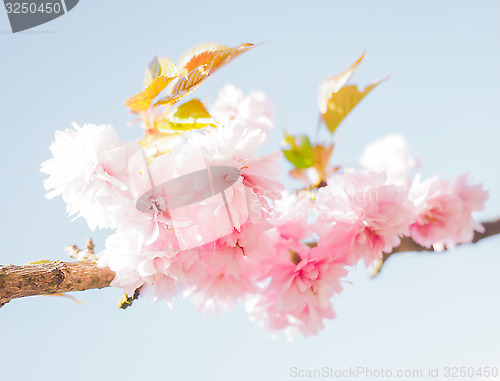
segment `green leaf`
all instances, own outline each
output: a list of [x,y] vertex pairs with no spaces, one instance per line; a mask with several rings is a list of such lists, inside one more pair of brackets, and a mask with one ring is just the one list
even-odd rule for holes
[[290,163],[291,163],[297,168],[308,168],[314,166],[314,156],[313,149],[307,136],[303,135],[297,137],[287,134],[286,134],[284,143],[286,147],[282,149],[284,155]]

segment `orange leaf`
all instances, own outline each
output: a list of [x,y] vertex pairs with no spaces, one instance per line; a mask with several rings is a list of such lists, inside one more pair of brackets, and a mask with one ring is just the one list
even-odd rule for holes
[[191,50],[182,58],[179,66],[183,67],[188,74],[182,77],[179,77],[169,92],[168,96],[158,101],[155,105],[169,105],[174,103],[184,97],[188,95],[193,91],[210,75],[223,66],[244,52],[254,47],[254,44],[246,43],[233,48],[211,44],[206,44]]
[[193,92],[196,88],[200,86],[203,81],[208,77],[208,72],[205,67],[207,65],[202,65],[190,71],[187,75],[178,78],[174,84],[168,96],[159,100],[155,104],[155,106],[164,105],[170,105],[174,103]]
[[318,172],[319,177],[324,181],[329,176],[330,172],[328,169],[330,158],[334,148],[333,144],[329,146],[317,145],[313,147],[314,166]]
[[254,47],[254,44],[246,43],[233,48],[212,44],[205,44],[191,50],[183,56],[179,65],[190,71],[202,65],[206,65],[210,75],[211,74],[221,67],[244,52]]
[[180,69],[171,61],[165,58],[154,57],[156,58],[151,62],[146,74],[146,81],[151,83],[147,84],[145,90],[128,99],[125,104],[135,112],[145,111],[150,105],[156,96],[161,92],[176,78],[185,73],[185,70]]

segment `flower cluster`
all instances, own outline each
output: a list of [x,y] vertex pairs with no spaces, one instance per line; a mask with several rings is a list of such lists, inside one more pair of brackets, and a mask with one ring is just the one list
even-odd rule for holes
[[415,217],[414,205],[408,198],[408,190],[393,184],[387,184],[387,175],[383,172],[356,172],[348,170],[343,174],[338,175],[328,180],[328,185],[318,191],[316,206],[320,212],[317,224],[321,225],[318,246],[337,247],[345,247],[347,264],[355,265],[361,258],[367,266],[381,257],[383,252],[389,252],[400,243],[400,237],[409,233],[409,227]]
[[50,198],[60,194],[67,205],[68,214],[86,219],[90,228],[112,228],[116,232],[107,239],[105,249],[98,254],[100,266],[107,266],[117,274],[111,285],[123,288],[128,295],[139,294],[172,302],[175,297],[189,297],[196,308],[217,313],[233,308],[239,299],[245,303],[250,315],[274,332],[284,330],[289,333],[315,334],[324,327],[324,320],[336,317],[331,299],[342,291],[342,280],[360,260],[369,267],[399,245],[402,237],[407,236],[425,247],[446,248],[472,240],[474,230],[481,231],[481,226],[472,219],[472,212],[482,210],[488,194],[478,185],[470,185],[465,174],[452,184],[436,176],[423,181],[418,174],[412,182],[410,174],[418,162],[410,155],[408,145],[400,135],[390,136],[369,145],[360,160],[363,170],[346,169],[335,173],[318,189],[287,193],[279,179],[281,168],[278,162],[281,154],[257,155],[258,148],[266,141],[273,122],[268,100],[263,93],[253,92],[246,96],[237,88],[226,85],[210,111],[221,126],[185,132],[179,146],[161,155],[152,157],[136,142],[121,142],[113,127],[106,125],[86,125],[57,132],[55,141],[50,148],[54,157],[42,164],[42,171],[50,176],[44,184]]
[[272,251],[260,262],[259,291],[247,301],[247,309],[254,319],[262,321],[271,331],[286,330],[287,335],[291,337],[297,332],[307,335],[315,334],[324,327],[323,318],[331,319],[336,317],[330,299],[342,290],[341,279],[347,275],[346,252],[339,250],[328,251],[311,244],[314,225],[310,223],[313,203],[307,191],[297,194],[286,194],[276,205],[272,220],[274,228]]
[[423,181],[417,175],[411,186],[409,196],[417,208],[417,215],[414,222],[410,227],[411,236],[414,241],[428,248],[432,246],[438,251],[448,248],[452,248],[458,244],[472,241],[474,231],[483,232],[483,227],[472,219],[470,212],[484,210],[484,204],[488,196],[487,192],[479,185],[471,185],[467,184],[468,174],[463,174],[452,184],[435,175]]

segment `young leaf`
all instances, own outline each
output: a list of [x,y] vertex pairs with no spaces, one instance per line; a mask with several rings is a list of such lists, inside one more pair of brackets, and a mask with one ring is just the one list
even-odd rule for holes
[[161,132],[166,132],[166,130],[181,131],[185,131],[204,128],[205,127],[216,127],[217,123],[211,116],[201,101],[197,99],[193,99],[177,107],[177,108],[173,114],[169,114],[162,120],[160,120],[155,124],[157,129]]
[[150,64],[146,73],[145,90],[130,98],[126,101],[126,105],[131,108],[133,112],[138,112],[147,110],[154,100],[167,86],[171,84],[171,88],[167,96],[156,102],[154,106],[167,105],[171,105],[192,92],[211,74],[242,53],[252,48],[255,45],[246,43],[233,48],[211,44],[203,45],[192,50],[183,57],[180,64],[176,65],[168,59],[156,56]]
[[141,111],[145,111],[150,105],[156,96],[161,92],[176,78],[185,73],[185,70],[179,68],[171,61],[165,58],[156,57],[150,64],[148,69],[146,72],[146,77],[145,90],[128,99],[126,105],[136,112]]
[[241,54],[253,48],[255,46],[249,43],[245,43],[233,48],[212,44],[205,44],[193,49],[184,55],[180,62],[180,66],[184,67],[189,71],[206,64],[210,75],[211,74]]
[[356,85],[354,85],[343,87],[338,91],[332,94],[331,98],[328,99],[327,104],[327,109],[321,116],[325,122],[330,132],[334,133],[337,128],[342,121],[363,98],[374,88],[386,79],[383,79],[368,86],[361,92]]
[[287,134],[286,133],[285,139],[285,143],[286,147],[282,149],[283,152],[288,161],[293,164],[296,168],[300,169],[312,167],[314,164],[314,158],[313,149],[307,136],[303,135],[297,137]]
[[[171,71],[176,69],[180,70],[180,68],[176,65],[169,59],[164,57],[156,56],[149,64],[146,70],[146,74],[145,78],[144,87],[148,87],[155,79],[159,77],[168,75]],[[179,71],[179,76],[181,73]]]
[[155,103],[155,106],[166,105],[170,105],[174,103],[193,92],[196,88],[200,86],[203,81],[208,77],[208,70],[206,69],[206,65],[202,65],[190,71],[187,75],[179,77],[175,82],[172,88],[167,96],[161,99]]
[[342,73],[326,80],[321,83],[319,88],[318,99],[318,104],[321,114],[325,114],[327,107],[327,103],[334,93],[338,92],[348,81],[354,73],[358,66],[361,62],[365,55],[365,51],[347,70]]
[[318,175],[322,181],[326,180],[333,171],[329,167],[329,162],[334,148],[333,144],[329,146],[325,145],[317,145],[313,147],[314,166],[318,173]]
[[313,152],[314,166],[307,168],[296,168],[290,171],[290,176],[305,183],[308,186],[317,187],[329,177],[333,173],[338,170],[338,167],[332,167],[329,162],[334,146],[332,145],[317,145],[312,148]]
[[165,105],[172,104],[194,91],[206,78],[220,68],[244,52],[255,46],[252,44],[246,43],[233,48],[211,44],[203,45],[188,52],[181,60],[180,64],[189,74],[179,78],[172,88],[167,97],[158,101],[155,105]]

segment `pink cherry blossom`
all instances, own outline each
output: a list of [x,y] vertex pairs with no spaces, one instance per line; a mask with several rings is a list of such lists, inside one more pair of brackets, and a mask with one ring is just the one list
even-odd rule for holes
[[82,128],[74,123],[73,128],[62,131],[57,131],[55,140],[50,147],[53,157],[42,164],[41,171],[50,177],[44,181],[44,188],[52,191],[47,194],[48,199],[61,194],[67,205],[68,215],[78,214],[75,218],[82,216],[86,219],[91,229],[116,226],[116,219],[112,211],[117,209],[125,202],[128,195],[128,174],[127,167],[128,159],[140,146],[136,143],[121,143],[113,127],[109,125],[98,125],[86,124]]
[[340,247],[346,245],[348,249],[347,261],[351,266],[357,263],[362,258],[367,266],[381,257],[383,252],[389,252],[400,243],[400,236],[408,234],[410,224],[414,221],[415,215],[414,205],[408,200],[408,191],[393,184],[387,184],[385,173],[365,172],[356,172],[349,170],[342,174],[335,175],[328,179],[328,185],[319,190],[315,204],[319,214],[318,221],[319,246],[329,246]]
[[[117,271],[116,284],[129,290],[139,285],[145,293],[169,300],[175,295],[189,296],[197,309],[218,314],[234,307],[237,301],[255,292],[255,278],[259,271],[259,261],[271,254],[273,242],[271,230],[273,226],[270,222],[274,203],[281,197],[283,186],[278,178],[282,168],[276,163],[281,154],[257,155],[257,150],[266,137],[262,130],[242,123],[234,123],[228,126],[185,134],[184,142],[174,154],[163,154],[147,165],[143,153],[139,151],[130,157],[128,165],[129,199],[123,204],[118,225],[119,236],[133,236],[135,240],[133,251],[117,244],[118,238],[108,240],[105,251],[100,254],[102,263]],[[168,189],[169,195],[164,201],[158,194],[157,211],[141,211],[134,207],[140,198],[153,187],[185,175],[189,175],[210,167],[234,168],[236,177],[231,179],[222,193],[201,200],[195,204],[187,204],[180,208],[168,208],[174,198],[184,198],[208,185],[191,176],[183,183],[176,183],[176,189]],[[226,178],[212,178],[213,181],[224,182]]]
[[253,259],[246,257],[240,247],[231,247],[216,241],[216,243],[208,244],[202,249],[198,249],[198,257],[205,271],[205,276],[197,280],[190,289],[190,295],[191,301],[195,308],[202,311],[206,314],[210,313],[219,316],[224,311],[233,310],[238,300],[242,299],[246,295],[255,292],[255,286],[247,263]]
[[257,296],[249,299],[253,318],[260,321],[271,331],[286,330],[288,335],[294,335],[297,331],[307,336],[315,334],[324,327],[323,319],[333,319],[335,315],[332,305],[331,298],[342,290],[341,280],[347,273],[344,262],[338,258],[345,258],[344,254],[337,257],[330,252],[319,248],[310,249],[307,245],[298,243],[294,238],[285,238],[280,236],[279,242],[275,245],[276,253],[273,257],[262,263],[262,269],[261,280],[270,279],[266,285]]
[[169,301],[176,295],[175,280],[166,273],[170,260],[164,257],[162,252],[146,248],[140,244],[136,236],[119,232],[108,237],[106,241],[106,248],[98,254],[99,256],[98,265],[101,267],[108,267],[117,274],[110,285],[123,288],[130,297],[134,294],[135,290],[141,287],[141,295],[145,296],[148,294],[152,295],[157,299],[164,299]]
[[474,231],[483,231],[483,227],[472,219],[471,212],[482,210],[488,196],[487,192],[483,190],[481,185],[467,185],[468,174],[460,176],[453,184],[436,176],[431,177],[422,181],[420,175],[416,176],[411,187],[409,197],[415,203],[417,210],[416,222],[410,227],[412,240],[427,248],[433,246],[437,251],[446,248],[451,248],[460,243],[472,242]]
[[324,327],[323,318],[331,319],[335,317],[331,301],[332,296],[342,291],[341,280],[347,273],[344,252],[321,248],[312,248],[305,243],[313,238],[313,233],[310,215],[313,195],[308,192],[283,193],[283,198],[275,203],[271,221],[276,228],[267,235],[273,240],[269,256],[260,260],[256,280],[261,282],[258,293],[247,298],[247,307],[253,319],[259,321],[272,332],[283,330],[290,338],[299,332],[305,335],[315,334]]
[[313,227],[310,223],[313,217],[313,202],[314,194],[308,191],[302,191],[297,193],[284,191],[280,200],[276,201],[271,217],[271,223],[279,230],[279,234],[285,238],[295,238],[298,242],[302,240],[313,239]]
[[403,136],[399,134],[388,135],[373,142],[367,145],[362,155],[359,159],[360,166],[365,169],[380,172],[385,172],[390,183],[399,185],[408,186],[410,182],[410,173],[412,169],[416,168],[418,164],[418,160],[414,157],[410,155],[410,149],[409,145]]
[[218,98],[210,110],[215,119],[225,126],[231,126],[240,125],[251,130],[257,129],[262,131],[266,137],[273,125],[273,119],[270,107],[270,102],[266,95],[262,92],[251,91],[247,96],[243,96],[242,91],[233,85],[227,84],[220,90]]

